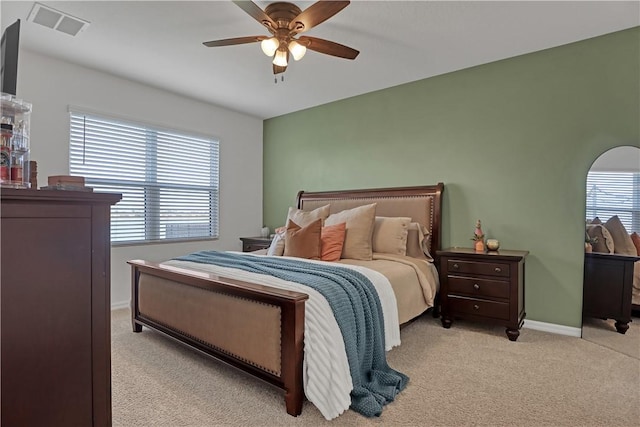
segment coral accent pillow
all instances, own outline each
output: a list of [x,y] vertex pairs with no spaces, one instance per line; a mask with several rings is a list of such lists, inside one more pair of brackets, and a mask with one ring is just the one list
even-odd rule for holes
[[637,255],[640,256],[640,235],[636,232],[635,232],[630,235],[630,236],[635,247],[636,247]]
[[346,233],[341,258],[345,258],[361,260],[372,260],[372,235],[374,226],[376,203],[365,205],[350,209],[348,209],[332,214],[326,220],[324,225],[328,226],[346,222]]
[[319,218],[304,227],[301,227],[291,220],[288,221],[285,236],[284,256],[287,256],[319,260],[321,257],[321,237],[322,219]]
[[372,238],[372,251],[378,253],[387,253],[406,256],[407,246],[407,240],[409,225],[411,221],[411,217],[384,217],[376,216]]
[[626,255],[637,255],[637,250],[626,229],[616,214],[608,220],[604,225],[610,233],[614,242],[614,253]]
[[340,259],[344,243],[346,231],[346,222],[323,227],[321,231],[321,259],[324,261],[337,261]]

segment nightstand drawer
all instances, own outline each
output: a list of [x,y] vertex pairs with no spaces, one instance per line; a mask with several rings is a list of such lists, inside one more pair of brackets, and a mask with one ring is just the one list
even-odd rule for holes
[[261,244],[260,244],[247,243],[243,244],[243,252],[251,252],[264,249],[268,249],[269,245]]
[[508,277],[510,276],[510,271],[509,264],[505,263],[485,262],[468,261],[455,259],[449,259],[447,265],[449,273],[477,274],[489,276]]
[[460,293],[474,296],[509,299],[509,294],[510,284],[508,281],[490,280],[466,277],[451,276],[451,274],[448,279],[448,293],[458,294]]
[[272,240],[271,238],[255,237],[241,237],[240,239],[242,242],[242,248],[243,252],[251,252],[255,251],[269,248]]
[[505,302],[490,301],[481,299],[470,298],[454,295],[448,295],[448,301],[454,313],[459,313],[468,314],[485,317],[489,317],[504,320],[509,320],[509,303]]

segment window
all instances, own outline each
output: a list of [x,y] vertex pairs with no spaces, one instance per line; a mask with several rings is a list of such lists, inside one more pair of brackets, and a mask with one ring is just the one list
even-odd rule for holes
[[587,219],[590,220],[597,216],[605,223],[613,214],[618,216],[628,232],[640,232],[640,173],[626,172],[589,172],[587,178],[587,196],[586,211]]
[[209,238],[218,237],[219,180],[218,176],[219,154],[219,142],[211,138],[185,134],[185,133],[71,110],[70,129],[70,174],[84,176],[87,185],[101,191],[122,193],[123,199],[111,209],[111,240],[114,244]]

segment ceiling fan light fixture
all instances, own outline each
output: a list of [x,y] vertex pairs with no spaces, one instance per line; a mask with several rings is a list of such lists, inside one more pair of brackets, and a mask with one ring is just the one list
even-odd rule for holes
[[280,42],[276,37],[272,37],[264,40],[261,43],[261,48],[265,55],[272,57],[278,48],[280,44]]
[[273,61],[273,64],[277,66],[285,67],[288,65],[287,58],[287,50],[285,49],[278,49],[275,54]]
[[298,61],[299,60],[305,55],[307,48],[303,45],[299,43],[295,40],[291,40],[289,44],[288,43],[288,48],[292,55],[294,59],[294,60]]

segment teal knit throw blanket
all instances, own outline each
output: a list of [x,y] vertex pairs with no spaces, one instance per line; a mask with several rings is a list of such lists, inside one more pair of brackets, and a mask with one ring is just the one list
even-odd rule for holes
[[343,336],[353,387],[351,394],[351,409],[367,417],[380,416],[383,406],[392,401],[399,392],[405,388],[409,378],[405,375],[389,367],[386,361],[383,312],[375,288],[366,276],[354,270],[324,263],[312,263],[285,258],[263,257],[216,251],[201,251],[177,258],[178,260],[209,264],[240,269],[250,272],[268,275],[307,286],[315,290],[325,297],[331,308]]

